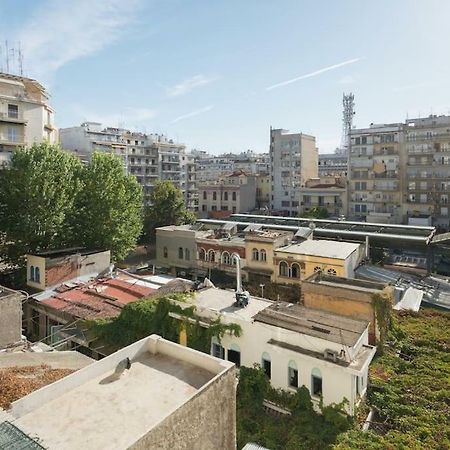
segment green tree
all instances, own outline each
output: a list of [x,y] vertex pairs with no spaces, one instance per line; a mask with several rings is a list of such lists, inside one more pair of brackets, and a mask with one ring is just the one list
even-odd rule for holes
[[24,255],[31,252],[65,246],[72,236],[72,229],[67,228],[67,218],[73,214],[74,202],[75,195],[79,192],[81,185],[79,176],[81,168],[81,164],[77,158],[61,150],[58,146],[43,143],[24,149],[20,149],[13,153],[9,168],[0,171],[0,233],[2,245],[0,249],[0,258],[13,267],[24,267],[25,260]]
[[118,261],[124,258],[130,250],[134,248],[142,230],[142,189],[134,177],[125,173],[121,160],[115,155],[104,153],[94,153],[91,162],[82,172],[83,189],[78,193],[75,203],[76,212],[73,216],[73,228],[77,230],[77,241],[89,248],[103,249],[111,249],[113,260]]
[[155,186],[151,194],[150,198],[152,206],[147,209],[145,216],[145,237],[149,240],[153,240],[155,236],[155,228],[168,225],[178,225],[190,223],[194,223],[196,219],[195,214],[186,208],[182,191],[178,188],[170,181],[158,181]]
[[309,210],[309,211],[302,214],[301,216],[303,217],[319,219],[325,219],[329,217],[328,211],[324,208],[320,207],[314,207]]

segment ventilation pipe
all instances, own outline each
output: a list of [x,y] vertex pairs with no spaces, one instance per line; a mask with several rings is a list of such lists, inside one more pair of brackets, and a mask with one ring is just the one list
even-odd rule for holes
[[250,296],[248,291],[244,291],[242,287],[242,283],[241,270],[240,262],[241,260],[239,254],[233,253],[231,257],[236,261],[236,287],[235,296],[236,300],[235,302],[235,306],[240,307],[245,307],[248,305]]

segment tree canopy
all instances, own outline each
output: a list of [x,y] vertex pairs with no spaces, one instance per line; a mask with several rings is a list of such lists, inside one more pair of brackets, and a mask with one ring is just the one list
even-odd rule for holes
[[111,249],[114,259],[121,259],[134,246],[142,228],[142,194],[141,189],[134,177],[125,174],[120,159],[112,155],[104,154],[94,154],[91,163],[85,166],[73,155],[54,145],[41,143],[14,152],[9,167],[0,171],[0,259],[13,267],[23,267],[26,253],[72,246]]
[[328,211],[324,208],[320,207],[314,207],[309,210],[309,211],[302,214],[301,216],[304,217],[308,218],[325,219],[329,217]]
[[147,238],[153,241],[155,234],[155,228],[168,225],[179,225],[189,223],[194,223],[196,219],[195,214],[186,208],[182,191],[178,188],[170,181],[158,181],[155,186],[150,196],[151,206],[147,208],[144,225],[145,229],[144,231]]

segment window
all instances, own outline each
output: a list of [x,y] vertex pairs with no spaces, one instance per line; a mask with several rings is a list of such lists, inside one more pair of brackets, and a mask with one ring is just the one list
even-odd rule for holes
[[17,128],[13,127],[9,127],[8,130],[8,140],[11,142],[17,142],[18,140],[18,132]]
[[331,268],[327,270],[327,274],[332,276],[336,276],[337,274],[336,270],[332,268]]
[[203,199],[206,200],[207,198],[207,192],[205,191],[203,191]]
[[178,257],[179,259],[183,259],[183,248],[181,247],[179,247],[178,252]]
[[213,200],[217,200],[217,192],[215,191],[213,191]]
[[206,205],[202,205],[202,210],[204,213],[207,209]]
[[225,354],[224,349],[221,345],[217,343],[213,343],[212,346],[212,354],[213,356],[218,358],[223,359],[225,358]]
[[40,271],[39,267],[36,267],[35,269],[34,280],[35,282],[40,283]]
[[164,247],[163,250],[163,254],[164,258],[167,258],[168,256],[168,251],[167,247]]
[[361,144],[367,144],[367,137],[361,137]]
[[31,281],[35,281],[35,270],[34,266],[30,266],[30,270],[29,279]]
[[315,272],[317,273],[322,271],[322,268],[320,266],[316,266],[315,268],[314,266],[314,272]]
[[228,201],[228,193],[226,190],[224,193],[224,200],[227,201]]
[[300,278],[300,267],[297,263],[293,263],[291,266],[291,277],[294,278]]
[[234,205],[232,208],[232,212],[235,213],[236,213],[236,208]]
[[291,360],[288,365],[288,385],[289,387],[297,389],[298,387],[298,372],[296,362]]
[[199,259],[203,261],[207,260],[206,259],[206,253],[205,249],[201,248],[200,247],[199,254]]
[[266,352],[264,352],[262,356],[262,365],[261,363],[262,368],[266,375],[270,380],[271,376],[271,362],[270,355]]
[[236,196],[237,198],[236,193],[236,192],[232,192],[232,201],[236,201]]
[[228,252],[227,251],[223,251],[225,252],[222,252],[222,263],[228,265],[230,265],[230,256]]
[[258,261],[259,259],[259,252],[257,248],[253,248],[252,253],[252,258],[254,261]]
[[441,207],[441,216],[448,216],[448,207]]
[[190,260],[190,250],[187,248],[185,248],[185,260]]
[[8,104],[8,116],[9,118],[13,118],[17,119],[19,117],[18,112],[18,105]]
[[279,275],[282,276],[287,277],[288,275],[288,265],[286,262],[282,261],[279,265]]
[[213,250],[209,250],[208,253],[208,261],[213,262],[215,262],[215,251]]
[[311,378],[311,392],[312,396],[319,397],[322,395],[322,378],[320,370],[316,368],[315,367],[312,371]]
[[240,368],[241,362],[241,355],[239,346],[235,344],[231,344],[230,348],[228,351],[228,361],[235,363],[236,367]]
[[267,255],[265,250],[263,248],[260,252],[260,260],[264,262],[266,262],[267,258]]

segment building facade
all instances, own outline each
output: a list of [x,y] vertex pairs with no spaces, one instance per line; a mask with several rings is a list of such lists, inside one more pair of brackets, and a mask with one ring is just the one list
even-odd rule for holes
[[127,173],[134,175],[143,189],[145,205],[150,205],[150,196],[157,180],[170,181],[183,191],[187,205],[195,209],[196,189],[195,164],[183,144],[178,144],[164,135],[135,132],[120,128],[104,127],[98,122],[84,122],[79,127],[64,128],[60,130],[61,147],[75,153],[82,159],[89,161],[92,155],[96,151],[113,153],[121,157]]
[[318,154],[318,173],[319,177],[347,177],[348,162],[348,158],[346,154],[338,153],[333,153],[329,154]]
[[308,179],[318,177],[318,151],[316,146],[315,137],[301,133],[290,133],[286,130],[270,128],[270,166],[271,188],[271,212],[289,216],[298,216],[300,203],[299,193],[299,189],[304,186]]
[[46,141],[52,144],[57,143],[57,130],[54,123],[54,110],[49,104],[49,94],[41,84],[35,80],[10,74],[0,73],[0,166],[9,163],[13,151],[18,148]]

